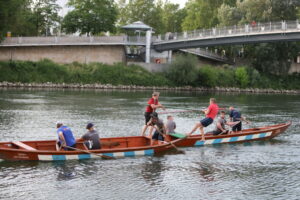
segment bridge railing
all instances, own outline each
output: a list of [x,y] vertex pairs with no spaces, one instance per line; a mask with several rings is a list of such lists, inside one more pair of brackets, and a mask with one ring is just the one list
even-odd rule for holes
[[125,44],[125,37],[123,36],[64,36],[56,37],[58,36],[53,36],[51,37],[9,37],[4,40],[0,45],[1,46],[14,46],[31,45],[35,46],[36,45],[83,45],[104,44]]
[[164,42],[180,40],[185,40],[199,38],[197,39],[206,38],[213,38],[231,36],[242,35],[263,34],[274,33],[278,33],[278,32],[282,33],[290,31],[300,31],[300,23],[297,19],[296,21],[285,21],[277,22],[259,23],[255,23],[225,27],[221,27],[209,29],[203,29],[183,32],[181,33],[168,33],[164,35],[160,35],[155,38],[153,42]]

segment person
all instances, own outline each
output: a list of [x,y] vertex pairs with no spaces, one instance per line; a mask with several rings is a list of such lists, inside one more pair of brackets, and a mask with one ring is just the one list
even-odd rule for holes
[[168,117],[167,115],[167,125],[166,123],[167,134],[170,134],[175,133],[176,126],[176,122],[175,124],[173,116],[169,115]]
[[154,136],[150,135],[149,136],[151,139],[151,145],[153,144],[153,140],[165,141],[164,140],[166,132],[166,128],[162,120],[158,118],[158,116],[156,112],[153,112],[151,115],[151,117],[147,124],[144,126],[147,127],[143,130],[142,135],[144,135],[148,127],[151,127],[151,129],[155,128],[155,131],[153,135]]
[[203,110],[201,110],[205,113],[206,117],[199,122],[197,123],[190,133],[186,134],[189,136],[193,134],[199,127],[200,131],[202,137],[203,142],[205,139],[204,135],[204,131],[203,129],[211,124],[218,113],[219,108],[217,104],[216,103],[216,99],[214,98],[210,98],[210,104],[208,108]]
[[150,114],[150,118],[146,125],[144,127],[142,131],[142,136],[145,136],[145,133],[148,128],[149,126],[151,130],[150,131],[149,137],[151,138],[152,136],[152,132],[156,122],[158,118],[158,114],[155,112],[154,112]]
[[[153,97],[149,99],[147,103],[148,105],[146,107],[144,115],[145,117],[145,124],[142,130],[143,136],[144,136],[147,123],[148,123],[151,118],[151,114],[156,111],[157,108],[163,108],[161,109],[165,110],[165,107],[159,103],[158,99],[160,94],[159,92],[153,92],[152,96]],[[150,129],[150,136],[152,133],[152,129]]]
[[151,144],[152,146],[154,142],[155,141],[159,141],[163,142],[165,140],[166,134],[166,128],[162,120],[157,117],[154,116],[152,119],[152,123],[154,124],[155,131],[152,137]]
[[[76,148],[76,141],[70,128],[66,126],[64,126],[62,122],[57,122],[56,125],[58,137],[57,148],[57,150],[59,150],[63,147],[66,151],[74,150],[72,148]],[[72,147],[71,148],[67,148],[70,147]]]
[[101,145],[99,135],[97,131],[95,130],[94,125],[93,123],[88,123],[86,127],[86,129],[89,131],[86,133],[81,137],[84,141],[84,143],[89,150],[97,149],[101,149]]
[[220,116],[216,124],[216,128],[211,132],[205,133],[208,134],[219,135],[224,134],[226,134],[230,131],[226,129],[225,125],[231,126],[241,122],[227,122],[227,120],[225,118],[226,113],[225,111],[221,111],[220,114]]
[[240,112],[237,110],[233,108],[235,107],[231,106],[229,107],[230,113],[229,112],[230,121],[235,122],[241,122],[239,123],[238,123],[232,127],[232,131],[236,132],[237,131],[241,131],[242,129],[242,121],[246,119],[242,117],[241,112]]

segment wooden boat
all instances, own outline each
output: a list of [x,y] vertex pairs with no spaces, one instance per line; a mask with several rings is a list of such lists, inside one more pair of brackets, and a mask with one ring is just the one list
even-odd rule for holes
[[[287,122],[287,123],[278,124],[264,127],[257,128],[245,129],[241,131],[231,133],[231,134],[213,136],[215,135],[205,135],[205,141],[200,140],[202,139],[202,138],[200,134],[198,135],[194,135],[190,136],[185,139],[182,140],[177,143],[176,144],[177,147],[182,147],[201,146],[226,143],[231,143],[246,142],[260,140],[267,140],[275,137],[284,132],[291,124],[291,122]],[[176,139],[176,137],[171,137],[172,139]]]
[[[62,150],[58,151],[56,149],[56,140],[36,141],[28,141],[4,142],[0,142],[0,159],[7,160],[28,160],[51,161],[74,160],[78,160],[103,157],[110,158],[132,157],[139,156],[151,156],[168,150],[174,147],[175,144],[183,139],[176,139],[171,142],[165,142],[164,144],[160,144],[150,145],[150,139],[146,137],[142,136],[133,136],[129,137],[123,137],[105,138],[101,138],[102,148],[98,150],[88,150],[82,142],[76,143],[76,148],[81,150],[69,151]],[[111,144],[114,143],[118,145],[104,145],[107,144]]]

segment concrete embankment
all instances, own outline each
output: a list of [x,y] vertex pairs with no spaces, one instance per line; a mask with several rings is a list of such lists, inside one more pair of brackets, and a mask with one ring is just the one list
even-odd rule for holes
[[71,89],[107,89],[130,90],[158,90],[173,91],[187,91],[210,92],[218,92],[241,93],[251,93],[274,94],[300,94],[300,90],[277,90],[269,88],[268,89],[250,88],[240,89],[242,88],[235,88],[229,87],[231,88],[216,87],[212,88],[198,87],[192,87],[188,86],[182,87],[169,87],[165,86],[161,87],[153,86],[147,86],[125,85],[121,85],[101,84],[97,83],[93,84],[67,84],[63,83],[59,84],[55,83],[24,83],[16,82],[18,83],[4,82],[0,82],[0,88],[54,88],[60,89],[58,88]]

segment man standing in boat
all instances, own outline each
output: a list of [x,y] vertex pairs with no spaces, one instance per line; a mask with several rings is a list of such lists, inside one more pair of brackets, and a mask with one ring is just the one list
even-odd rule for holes
[[242,129],[242,121],[246,119],[242,117],[241,113],[232,106],[230,108],[229,106],[230,114],[229,112],[230,121],[235,122],[241,122],[239,123],[238,123],[232,127],[232,131],[236,132],[237,131],[241,131]]
[[[76,148],[76,141],[70,128],[66,126],[64,126],[62,122],[57,122],[56,126],[57,128],[58,140],[59,140],[57,144],[58,146],[57,150],[59,150],[63,147],[65,151],[74,150],[72,148]],[[70,147],[72,147],[71,148],[67,148]]]
[[192,131],[189,133],[188,134],[189,136],[193,134],[199,127],[200,131],[202,137],[203,142],[205,140],[204,131],[204,127],[206,127],[213,123],[214,118],[217,116],[219,108],[216,102],[215,98],[210,98],[210,104],[208,108],[203,110],[201,110],[205,113],[206,117],[196,124]]
[[[146,109],[144,114],[145,118],[145,124],[142,130],[142,135],[144,136],[147,128],[147,124],[150,120],[151,118],[151,114],[156,111],[157,108],[163,108],[161,109],[165,110],[165,107],[159,103],[158,99],[160,94],[159,92],[153,92],[152,96],[153,97],[149,99],[147,103]],[[153,130],[151,127],[150,131],[150,135],[152,134],[152,130]]]

